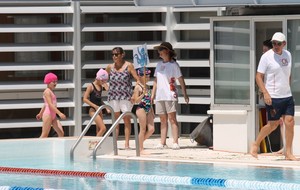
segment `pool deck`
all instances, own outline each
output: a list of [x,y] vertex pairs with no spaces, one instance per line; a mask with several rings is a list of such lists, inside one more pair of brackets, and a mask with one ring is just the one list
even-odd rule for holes
[[[253,157],[249,154],[232,152],[218,151],[212,150],[206,147],[198,146],[196,142],[192,142],[189,138],[185,137],[181,137],[179,140],[180,150],[172,150],[171,148],[165,149],[157,149],[153,148],[160,142],[159,137],[146,140],[144,144],[145,150],[148,154],[137,157],[135,149],[127,150],[124,149],[124,140],[118,140],[118,156],[110,155],[104,155],[99,157],[122,159],[141,160],[153,160],[166,161],[187,162],[206,163],[223,164],[246,165],[262,166],[275,167],[281,167],[296,168],[300,169],[300,161],[291,161],[285,160],[284,156],[279,154],[273,153],[269,153],[259,154],[257,159]],[[135,147],[135,142],[133,138],[130,142],[130,147]],[[167,145],[172,146],[172,139],[167,139]],[[300,155],[295,157],[300,158]]]

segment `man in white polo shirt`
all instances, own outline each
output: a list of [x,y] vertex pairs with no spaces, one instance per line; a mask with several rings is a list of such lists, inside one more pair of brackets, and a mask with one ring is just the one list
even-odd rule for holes
[[271,41],[272,41],[273,48],[262,55],[257,69],[256,78],[256,82],[259,88],[263,94],[264,101],[266,105],[266,109],[268,118],[268,122],[261,130],[257,137],[256,141],[252,145],[250,151],[251,155],[257,158],[258,147],[263,139],[278,127],[280,123],[280,118],[282,115],[286,129],[286,141],[285,158],[288,160],[297,160],[295,156],[292,153],[292,145],[294,134],[294,100],[291,91],[290,84],[290,80],[292,60],[290,52],[282,48],[286,45],[286,39],[284,34],[280,32],[276,32],[273,36]]

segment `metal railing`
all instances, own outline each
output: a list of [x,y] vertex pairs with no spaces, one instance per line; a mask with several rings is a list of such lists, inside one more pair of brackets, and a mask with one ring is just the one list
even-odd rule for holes
[[[85,134],[86,134],[93,122],[96,117],[99,113],[101,111],[104,109],[108,108],[111,112],[112,122],[113,123],[115,122],[115,118],[113,108],[111,106],[107,105],[101,105],[96,111],[83,131],[80,135],[77,140],[73,146],[70,151],[70,158],[72,162],[74,159],[74,153],[75,149],[79,143],[82,139]],[[113,135],[113,143],[115,154],[116,156],[117,154],[117,147],[116,134],[114,130]]]
[[21,5],[44,5],[61,4],[69,4],[73,2],[75,0],[13,0],[15,1],[9,0],[1,0],[0,2],[1,6],[2,4],[7,5],[5,4],[10,5],[10,4],[12,5],[16,5],[16,4],[20,6]]
[[[137,117],[131,112],[123,112],[113,124],[111,127],[102,138],[95,147],[93,151],[93,157],[94,161],[96,158],[96,154],[97,150],[107,137],[113,132],[115,132],[115,129],[118,125],[121,119],[123,119],[125,116],[130,115],[134,121],[134,133],[135,137],[136,151],[136,156],[140,156],[139,141],[138,136],[138,132]],[[114,145],[114,150],[117,150],[117,145],[116,148],[114,143]],[[114,139],[113,139],[114,141],[116,140]],[[115,155],[117,155],[116,153]]]
[[15,1],[9,0],[1,0],[0,2],[3,3],[56,3],[71,2],[75,0],[13,0]]

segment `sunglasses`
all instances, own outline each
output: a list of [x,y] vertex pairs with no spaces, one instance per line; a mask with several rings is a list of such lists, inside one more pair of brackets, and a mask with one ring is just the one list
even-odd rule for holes
[[112,56],[116,56],[116,57],[120,55],[120,53],[112,53]]
[[272,45],[275,46],[277,45],[280,46],[282,45],[282,42],[272,42]]

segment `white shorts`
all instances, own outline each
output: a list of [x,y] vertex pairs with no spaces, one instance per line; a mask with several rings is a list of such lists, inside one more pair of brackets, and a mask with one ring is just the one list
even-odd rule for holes
[[126,100],[110,100],[109,103],[109,105],[113,108],[114,112],[122,112],[122,113],[130,111],[131,112],[133,105],[130,101]]

